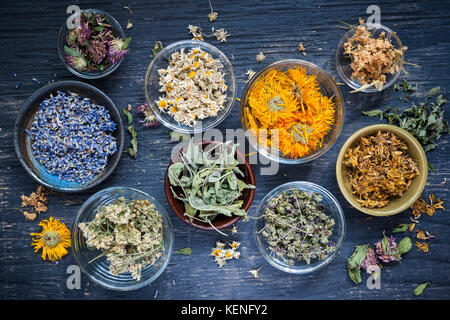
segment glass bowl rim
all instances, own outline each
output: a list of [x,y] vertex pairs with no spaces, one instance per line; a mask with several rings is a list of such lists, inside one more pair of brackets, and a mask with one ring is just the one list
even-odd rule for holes
[[[110,66],[106,69],[102,71],[98,71],[94,73],[90,73],[79,71],[73,68],[67,64],[65,60],[63,51],[61,49],[61,42],[64,41],[63,37],[63,33],[68,29],[66,22],[60,27],[58,34],[57,43],[57,47],[58,55],[60,59],[63,63],[66,68],[73,74],[81,78],[86,79],[98,79],[106,76],[110,74],[116,70],[120,65],[125,57],[123,57],[115,64]],[[118,21],[109,13],[99,9],[83,9],[79,12],[86,12],[91,11],[93,12],[107,15],[111,22],[111,25],[118,29],[120,38],[125,38],[126,36],[123,29]],[[75,12],[69,18],[75,17],[79,13]]]
[[[236,80],[233,67],[230,61],[224,53],[216,47],[204,41],[190,40],[180,40],[172,43],[157,53],[148,66],[145,77],[144,88],[147,103],[158,120],[160,122],[167,128],[181,133],[190,134],[204,132],[219,125],[229,114],[233,107],[236,96]],[[231,89],[231,96],[229,97],[230,101],[226,105],[226,109],[220,118],[219,116],[215,121],[208,125],[200,128],[181,127],[181,125],[175,125],[168,122],[160,115],[160,111],[154,106],[154,102],[150,97],[148,86],[150,85],[149,78],[150,72],[155,68],[156,63],[160,61],[163,55],[175,48],[181,49],[184,45],[197,46],[201,48],[205,48],[217,55],[225,62],[224,69],[229,70],[232,84],[227,86]]]
[[[71,236],[72,248],[71,252],[77,264],[86,276],[95,283],[106,289],[118,291],[129,291],[138,289],[148,285],[159,277],[167,267],[173,254],[175,241],[173,226],[169,215],[165,207],[156,199],[154,197],[143,191],[132,187],[123,186],[107,187],[99,191],[90,196],[82,205],[78,210],[73,222],[71,230]],[[118,287],[107,284],[99,280],[85,269],[80,262],[78,255],[75,251],[74,244],[76,241],[75,236],[75,232],[78,227],[78,225],[80,218],[85,211],[86,207],[103,195],[115,191],[124,191],[124,190],[136,192],[148,198],[153,203],[158,205],[163,208],[162,212],[159,211],[160,215],[165,217],[168,223],[166,228],[169,233],[169,242],[167,256],[160,268],[150,277],[144,281],[124,287]]]
[[[253,228],[253,233],[254,239],[260,252],[268,263],[277,269],[292,274],[306,274],[321,269],[330,263],[338,254],[343,244],[346,232],[346,224],[344,211],[338,201],[330,191],[319,185],[308,181],[294,181],[285,183],[274,188],[266,194],[259,204],[254,217]],[[275,262],[273,258],[270,256],[265,247],[258,241],[257,234],[259,230],[257,230],[258,219],[262,217],[263,205],[274,196],[278,194],[282,189],[288,190],[295,187],[303,191],[312,192],[318,190],[324,194],[332,203],[337,210],[337,214],[341,225],[341,227],[338,231],[338,239],[335,250],[327,255],[327,257],[312,264],[298,267],[279,264]]]
[[[342,66],[339,62],[341,47],[343,49],[344,39],[348,39],[352,32],[353,34],[358,26],[357,25],[350,28],[341,38],[336,49],[335,56],[335,63],[338,74],[343,81],[351,88],[355,90],[359,89],[362,85],[357,86],[351,78],[346,75],[343,70]],[[380,92],[390,87],[396,82],[402,71],[401,69],[395,73],[390,81],[383,86],[381,91],[378,91],[375,87],[371,87],[360,91],[366,93],[371,93]],[[375,23],[377,24],[373,24],[377,30],[380,29],[386,32],[394,38],[400,48],[404,46],[402,43],[396,32],[384,25],[379,23]],[[402,58],[405,58],[405,53],[403,53]],[[367,26],[369,24],[365,23],[363,24]],[[403,63],[400,64],[403,65]]]
[[334,144],[337,140],[342,130],[345,118],[345,102],[341,92],[336,83],[330,75],[330,74],[315,64],[301,59],[284,59],[275,62],[264,67],[257,71],[251,79],[247,83],[241,96],[240,107],[241,126],[245,129],[247,129],[242,115],[245,99],[257,78],[264,72],[279,65],[290,64],[295,64],[299,66],[307,66],[319,72],[334,85],[330,88],[336,92],[336,101],[339,101],[342,107],[341,110],[341,121],[337,125],[337,129],[334,133],[331,141],[326,146],[307,156],[296,159],[285,158],[280,156],[274,156],[264,148],[260,147],[258,143],[251,137],[247,134],[247,138],[254,149],[256,149],[260,154],[269,159],[284,164],[301,164],[309,162],[320,157],[328,151]]

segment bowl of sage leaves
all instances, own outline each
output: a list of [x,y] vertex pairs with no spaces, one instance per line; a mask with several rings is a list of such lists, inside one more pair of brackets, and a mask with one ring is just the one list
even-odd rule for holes
[[195,142],[191,139],[189,144],[180,151],[171,161],[166,172],[165,181],[165,192],[169,205],[178,217],[187,224],[193,227],[204,230],[217,230],[227,228],[242,218],[247,222],[248,218],[247,212],[251,205],[255,194],[255,177],[252,167],[241,152],[237,149],[238,145],[231,142],[207,141]]

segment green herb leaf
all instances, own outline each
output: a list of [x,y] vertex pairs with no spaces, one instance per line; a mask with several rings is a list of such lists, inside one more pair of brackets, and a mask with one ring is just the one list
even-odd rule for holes
[[123,112],[127,117],[128,122],[128,126],[129,124],[130,126],[133,121],[133,117],[131,112],[126,108],[125,109],[124,107]]
[[410,224],[401,224],[399,225],[391,231],[393,232],[391,233],[397,233],[406,232],[404,231],[408,230]]
[[369,111],[362,111],[362,114],[370,117],[379,116],[380,120],[384,119],[383,118],[383,116],[384,112],[381,110],[371,110]]
[[131,37],[126,37],[128,38],[123,39],[123,44],[121,48],[123,50],[127,49],[129,45],[129,44],[132,39]]
[[67,46],[64,46],[64,53],[69,55],[77,57],[77,56],[81,56],[81,53],[80,53],[76,50]]
[[400,254],[404,254],[411,250],[412,246],[412,242],[410,238],[407,236],[400,241],[399,246],[399,252]]
[[360,269],[349,269],[348,271],[350,279],[356,284],[360,284],[362,282],[361,273]]
[[420,296],[423,292],[425,288],[429,285],[431,284],[429,283],[424,283],[419,285],[415,288],[414,292],[413,292],[415,296]]
[[440,92],[440,86],[436,86],[438,87],[435,87],[429,90],[427,95],[428,97],[432,97],[436,95],[436,94]]
[[367,251],[369,247],[368,243],[365,245],[357,246],[356,245],[355,250],[348,260],[348,265],[349,269],[358,269],[366,257]]
[[181,249],[176,250],[176,253],[186,255],[191,255],[192,253],[192,248],[190,247],[186,247]]
[[155,41],[154,47],[153,47],[152,51],[154,56],[156,56],[163,48],[162,42],[160,41]]
[[132,137],[131,142],[130,140],[131,146],[128,150],[128,151],[132,157],[133,156],[136,157],[137,155],[138,148],[137,147],[137,133],[134,128],[133,126],[128,126],[127,130],[128,130]]

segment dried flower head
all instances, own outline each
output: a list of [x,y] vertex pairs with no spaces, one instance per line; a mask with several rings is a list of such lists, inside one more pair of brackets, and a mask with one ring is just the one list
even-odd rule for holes
[[238,250],[240,243],[234,241],[230,244],[229,242],[228,245],[229,248],[225,248],[226,244],[220,241],[216,241],[216,247],[212,248],[211,255],[214,256],[214,259],[220,268],[225,265],[227,260],[235,259],[239,259],[240,255],[240,253]]
[[32,245],[36,252],[42,248],[42,259],[45,260],[47,258],[52,261],[59,260],[63,256],[68,253],[67,248],[71,246],[70,237],[70,232],[65,225],[65,224],[54,218],[50,216],[49,220],[43,220],[38,224],[44,229],[39,233],[31,233],[30,235],[35,238],[32,239]]
[[129,20],[128,21],[126,27],[127,29],[131,29],[133,26],[132,22]]
[[219,42],[227,42],[227,38],[229,35],[225,29],[223,28],[219,29],[215,31],[214,32],[214,27],[213,29],[213,34]]
[[143,103],[136,107],[136,111],[138,114],[141,113],[144,115],[144,119],[138,121],[144,126],[147,127],[155,127],[159,124],[155,116],[147,103]]
[[300,42],[298,46],[298,51],[305,56],[306,56],[304,44],[303,46],[303,42]]
[[208,14],[208,18],[210,22],[212,22],[216,20],[218,15],[218,13],[213,11],[213,8],[210,0],[208,0],[211,12],[210,10],[210,13]]
[[249,273],[255,278],[259,278],[259,272],[263,266],[263,265],[259,267],[260,268],[250,270]]
[[36,192],[32,192],[29,196],[21,195],[22,202],[21,207],[32,207],[25,211],[15,208],[22,212],[26,219],[32,221],[36,219],[37,213],[46,212],[48,207],[46,205],[48,201],[47,198],[48,192],[43,186],[38,186]]
[[265,59],[265,54],[264,56],[263,52],[260,51],[257,55],[256,57],[256,61],[259,62],[263,62]]
[[87,66],[87,61],[82,57],[84,56],[77,56],[65,55],[65,60],[68,65],[73,68],[80,71],[84,70]]
[[425,253],[429,252],[429,248],[428,243],[424,242],[422,242],[416,241],[416,244],[415,244],[419,251],[423,251]]
[[362,269],[366,270],[366,272],[370,274],[375,273],[380,271],[380,267],[378,263],[376,255],[373,249],[372,248],[368,248],[366,253],[366,257],[363,261],[360,266]]
[[189,32],[193,37],[192,40],[204,41],[204,39],[201,27],[199,26],[190,25],[188,26]]
[[246,76],[247,74],[247,80],[245,81],[246,83],[257,73],[251,69],[247,69]]
[[377,256],[381,261],[387,263],[391,261],[400,261],[401,259],[401,255],[399,251],[398,245],[395,240],[396,239],[392,236],[388,237],[384,236],[383,239],[379,240],[376,244],[375,242]]
[[121,60],[123,56],[127,53],[127,49],[123,49],[125,45],[124,40],[118,38],[110,41],[109,43],[108,58],[108,62],[112,64],[116,63]]
[[89,56],[95,64],[101,64],[104,58],[106,57],[108,50],[105,43],[100,41],[95,40],[91,40],[93,41],[90,41],[89,46],[88,53],[89,51]]

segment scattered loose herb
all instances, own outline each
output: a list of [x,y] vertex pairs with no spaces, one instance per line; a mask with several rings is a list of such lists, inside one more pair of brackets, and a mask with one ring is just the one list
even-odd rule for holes
[[186,247],[181,249],[176,250],[176,253],[186,255],[191,255],[192,253],[192,248],[190,247]]
[[336,249],[336,245],[331,240],[333,228],[335,221],[325,213],[325,207],[322,203],[322,195],[313,192],[309,193],[295,188],[279,193],[270,200],[263,216],[265,220],[265,225],[259,232],[264,236],[268,244],[270,253],[281,259],[288,265],[292,265],[298,262],[304,261],[309,265],[313,259],[323,260],[332,252]]
[[244,174],[238,167],[239,163],[235,156],[238,145],[226,143],[219,143],[215,145],[209,145],[203,150],[201,146],[195,143],[191,140],[186,150],[181,152],[179,161],[172,164],[168,170],[168,174],[171,192],[175,198],[183,202],[185,206],[185,214],[191,221],[195,219],[212,225],[212,221],[219,215],[232,216],[232,215],[243,216],[246,221],[248,219],[246,211],[242,209],[243,201],[240,199],[244,190],[248,188],[253,189],[254,185],[246,184],[243,180]]
[[250,270],[249,273],[255,278],[259,278],[259,272],[264,265],[260,266],[259,268]]
[[366,259],[367,253],[369,249],[369,245],[368,244],[364,245],[356,246],[354,251],[353,253],[347,261],[349,276],[352,281],[357,284],[361,283],[362,282],[360,269],[362,262]]
[[212,250],[211,255],[215,257],[214,258],[219,267],[220,268],[224,266],[228,260],[233,259],[239,259],[240,255],[240,253],[238,250],[240,246],[240,243],[235,241],[228,243],[229,248],[225,248],[226,244],[220,241],[216,241],[216,245]]
[[[448,122],[445,119],[445,110],[442,106],[448,102],[442,94],[437,95],[440,91],[440,87],[435,87],[429,91],[424,102],[418,104],[412,103],[410,108],[408,108],[399,113],[397,108],[388,108],[384,111],[380,110],[363,111],[362,114],[369,116],[379,116],[380,120],[387,119],[389,124],[393,124],[398,126],[412,134],[419,142],[423,147],[425,152],[435,149],[437,145],[437,141],[443,134],[450,134]],[[412,86],[403,79],[401,86],[403,91],[417,90]],[[427,100],[436,96],[434,102]]]
[[129,20],[128,21],[126,27],[127,29],[131,29],[133,26],[132,22]]
[[413,293],[416,296],[418,296],[422,295],[423,292],[425,288],[429,285],[431,284],[429,283],[425,283],[418,285],[415,289]]
[[411,250],[412,246],[412,243],[411,238],[410,238],[406,236],[400,241],[399,246],[399,252],[400,254],[404,254]]
[[199,26],[189,25],[188,27],[189,33],[193,36],[192,40],[204,41],[204,37],[203,35],[202,28]]
[[303,42],[300,42],[298,46],[298,50],[302,55],[306,56],[304,44],[303,46]]
[[216,30],[215,31],[213,27],[212,32],[213,30],[213,34],[219,42],[227,42],[227,38],[229,35],[227,31],[223,28]]
[[210,22],[212,22],[216,20],[218,15],[218,13],[213,11],[213,8],[210,0],[208,0],[211,12],[210,10],[210,13],[208,14],[208,18]]
[[52,261],[59,260],[68,253],[67,248],[71,247],[70,232],[66,225],[53,217],[51,217],[47,220],[43,220],[38,224],[42,227],[42,231],[39,233],[29,233],[33,237],[32,241],[32,245],[36,252],[42,248],[42,259],[44,260],[48,259]]
[[130,15],[133,15],[133,10],[128,6],[124,6],[123,8],[129,11]]
[[410,224],[400,224],[400,225],[393,229],[392,232],[393,233],[399,233],[407,231],[410,226]]
[[413,178],[419,174],[418,166],[409,155],[407,146],[394,134],[390,132],[383,132],[379,131],[377,134],[361,138],[360,142],[354,147],[347,148],[344,158],[344,165],[354,194],[359,195],[357,200],[363,207],[374,208],[381,208],[388,204],[392,198],[401,196],[409,187]]
[[263,62],[265,59],[265,54],[264,56],[263,52],[260,51],[257,55],[256,57],[256,61],[259,62]]
[[163,48],[162,42],[160,41],[155,41],[155,43],[152,50],[153,55],[156,56]]
[[147,200],[135,200],[127,202],[123,196],[110,204],[99,207],[98,212],[93,220],[89,222],[78,223],[78,226],[82,232],[86,242],[89,247],[102,250],[101,254],[89,262],[89,263],[100,257],[106,256],[110,264],[110,272],[115,275],[125,272],[130,272],[134,279],[139,280],[141,276],[141,271],[145,266],[153,264],[161,255],[164,247],[163,230],[162,218],[160,213],[156,210],[154,204]]
[[139,114],[143,114],[144,118],[137,120],[145,127],[155,127],[158,125],[158,121],[147,103],[142,103],[136,107],[136,113]]
[[78,28],[70,29],[66,39],[67,43],[64,47],[65,59],[67,64],[79,71],[103,71],[111,65],[115,64],[121,60],[127,52],[131,37],[123,39],[117,37],[114,32],[107,15],[93,12],[89,11],[82,11],[80,15],[80,25]]
[[27,220],[34,221],[39,213],[47,211],[47,204],[48,200],[47,199],[48,192],[43,186],[38,186],[36,192],[32,192],[29,196],[21,195],[22,202],[21,207],[24,208],[28,207],[27,211],[16,208],[15,209],[23,213],[23,214]]
[[251,69],[247,69],[246,76],[247,74],[247,80],[245,81],[246,83],[257,73]]
[[133,120],[133,116],[131,112],[132,107],[129,103],[128,108],[123,108],[123,113],[127,116],[128,125],[127,129],[131,136],[130,144],[131,144],[130,148],[128,150],[129,154],[134,157],[135,157],[136,160],[138,150],[137,141],[137,133],[133,125],[132,124]]

